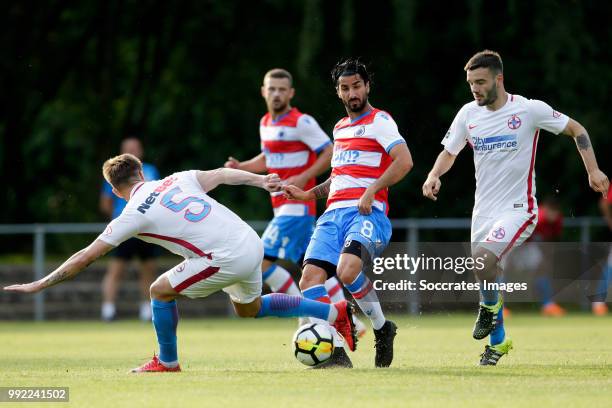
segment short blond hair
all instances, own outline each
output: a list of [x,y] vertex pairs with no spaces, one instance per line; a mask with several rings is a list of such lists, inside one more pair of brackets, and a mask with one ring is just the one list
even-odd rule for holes
[[292,76],[290,72],[284,69],[280,68],[275,68],[270,70],[265,74],[264,79],[264,83],[267,78],[280,78],[280,79],[284,78],[288,79],[290,87],[294,86],[293,85],[293,80]]
[[107,182],[116,188],[135,182],[139,180],[139,171],[142,171],[142,163],[136,156],[126,153],[111,158],[105,161],[102,168],[103,175]]

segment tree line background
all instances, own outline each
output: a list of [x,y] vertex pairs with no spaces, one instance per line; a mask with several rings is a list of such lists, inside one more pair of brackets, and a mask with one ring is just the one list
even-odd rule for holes
[[[609,138],[612,35],[608,20],[612,12],[611,2],[503,1],[466,0],[451,2],[430,2],[411,0],[380,0],[376,2],[349,0],[265,0],[260,2],[127,0],[75,1],[9,2],[0,15],[0,91],[0,139],[1,223],[104,221],[98,209],[102,161],[117,153],[121,139],[130,134],[143,139],[147,161],[156,164],[163,175],[182,169],[221,167],[228,155],[246,160],[259,152],[258,122],[265,109],[259,90],[264,72],[273,67],[285,67],[294,74],[297,93],[293,104],[316,118],[327,133],[345,113],[328,76],[332,65],[343,57],[360,55],[374,73],[370,100],[374,106],[392,113],[414,156],[415,167],[405,180],[391,189],[391,217],[469,217],[473,203],[474,180],[471,150],[464,149],[451,173],[443,178],[443,190],[436,204],[421,197],[421,186],[441,147],[440,142],[458,109],[471,98],[462,67],[473,53],[487,47],[500,52],[504,61],[507,91],[544,101],[581,122],[589,130],[602,170],[611,175]],[[597,215],[598,196],[589,189],[583,166],[572,139],[542,132],[536,164],[538,197],[551,194],[559,199],[567,215]],[[266,219],[272,215],[266,192],[257,189],[223,187],[212,195],[246,219]]]

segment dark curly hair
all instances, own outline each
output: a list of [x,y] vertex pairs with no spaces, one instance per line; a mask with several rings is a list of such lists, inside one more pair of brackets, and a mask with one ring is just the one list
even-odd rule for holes
[[338,85],[339,78],[343,76],[349,76],[359,74],[363,80],[365,84],[371,82],[370,75],[365,64],[360,61],[359,58],[349,58],[344,60],[337,63],[333,68],[331,72],[331,76],[335,87],[339,86]]

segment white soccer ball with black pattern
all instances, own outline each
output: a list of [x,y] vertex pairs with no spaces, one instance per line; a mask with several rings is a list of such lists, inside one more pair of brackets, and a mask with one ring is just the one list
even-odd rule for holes
[[305,365],[310,366],[316,366],[321,364],[330,359],[334,350],[333,337],[332,333],[329,327],[321,324],[310,323],[302,326],[296,331],[293,338],[294,352],[296,359]]

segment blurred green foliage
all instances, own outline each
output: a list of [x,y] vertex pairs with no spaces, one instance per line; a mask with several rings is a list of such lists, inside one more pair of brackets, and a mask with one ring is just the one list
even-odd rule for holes
[[[97,204],[101,180],[100,168],[104,160],[117,152],[121,138],[135,134],[144,140],[147,160],[157,165],[163,175],[182,169],[220,167],[229,154],[246,160],[259,152],[258,123],[265,107],[258,92],[264,72],[273,67],[285,67],[294,73],[297,94],[293,105],[313,115],[327,132],[344,113],[329,79],[330,68],[344,56],[362,56],[374,73],[371,103],[393,115],[413,154],[416,166],[406,179],[391,191],[391,217],[470,216],[474,186],[471,152],[466,149],[444,182],[440,200],[434,204],[421,197],[421,184],[441,148],[439,143],[459,107],[471,99],[462,68],[469,56],[485,47],[499,51],[504,59],[506,86],[509,92],[543,100],[583,123],[590,132],[602,169],[610,174],[610,139],[607,132],[612,80],[609,17],[612,13],[612,3],[549,0],[492,2],[469,0],[450,2],[428,2],[409,0],[352,1],[293,0],[164,2],[156,0],[60,1],[14,2],[6,4],[0,16],[0,88],[2,92],[0,115],[0,177],[2,182],[0,223],[103,221]],[[589,190],[582,163],[571,139],[544,133],[541,137],[536,167],[539,195],[556,194],[568,215],[597,215],[597,195]],[[222,187],[213,195],[248,220],[271,217],[268,196],[257,189]]]

